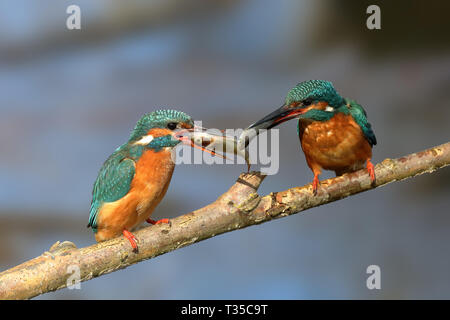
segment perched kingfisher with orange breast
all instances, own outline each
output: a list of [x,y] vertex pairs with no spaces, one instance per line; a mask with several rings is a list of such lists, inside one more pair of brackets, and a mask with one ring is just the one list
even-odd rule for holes
[[317,194],[319,179],[322,169],[335,171],[336,175],[341,175],[348,172],[352,172],[366,167],[372,182],[376,181],[374,167],[371,162],[372,154],[372,148],[377,142],[375,135],[367,119],[367,115],[363,107],[354,101],[341,97],[336,91],[331,82],[320,80],[308,80],[300,83],[288,92],[285,102],[281,107],[250,126],[246,130],[252,129],[256,130],[263,129],[269,129],[293,118],[298,118],[298,133],[308,166],[315,173],[312,185],[313,193]]
[[155,221],[149,218],[166,193],[173,173],[175,164],[172,157],[172,151],[181,141],[174,136],[181,130],[192,129],[194,125],[193,120],[185,113],[173,110],[159,110],[154,112],[145,114],[137,123],[127,142],[116,149],[112,155],[106,160],[101,168],[93,188],[88,228],[92,228],[98,242],[110,239],[123,234],[129,241],[134,251],[138,249],[136,239],[130,230],[145,221],[152,224],[169,223],[168,218]]

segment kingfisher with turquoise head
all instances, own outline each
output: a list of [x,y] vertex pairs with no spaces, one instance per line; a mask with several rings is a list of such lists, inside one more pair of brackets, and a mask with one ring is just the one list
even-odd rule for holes
[[181,131],[193,129],[194,125],[193,120],[185,113],[173,110],[159,110],[144,115],[137,123],[127,142],[116,149],[104,163],[100,170],[93,188],[88,228],[92,228],[98,242],[114,238],[123,234],[129,241],[134,251],[138,249],[135,236],[129,231],[145,221],[152,224],[169,223],[169,219],[153,220],[149,217],[165,195],[175,167],[173,150],[180,142],[175,135]]
[[[269,129],[291,119],[298,118],[298,125],[297,130],[301,145],[308,165],[314,174],[312,186],[313,194],[317,194],[319,179],[322,169],[335,171],[336,176],[355,171],[366,167],[372,182],[376,181],[374,167],[371,162],[372,154],[372,147],[377,144],[377,140],[370,124],[367,119],[366,111],[355,101],[341,97],[330,82],[321,80],[308,80],[300,83],[288,92],[284,104],[276,110],[250,126],[246,130],[252,129],[256,130],[263,129]],[[240,141],[241,145],[249,143]]]

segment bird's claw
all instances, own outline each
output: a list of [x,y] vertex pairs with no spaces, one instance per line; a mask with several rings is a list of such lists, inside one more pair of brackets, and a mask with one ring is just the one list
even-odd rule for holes
[[374,165],[369,161],[371,160],[367,160],[367,165],[366,165],[368,173],[369,173],[371,180],[372,185],[374,182],[375,184],[376,179],[375,174],[375,169]]
[[137,253],[138,251],[137,239],[132,233],[125,229],[123,232],[124,237],[128,239],[133,249],[133,252]]
[[316,196],[318,191],[318,187],[320,182],[319,183],[318,175],[315,175],[313,180],[312,187],[313,195]]
[[170,219],[166,218],[158,220],[155,220],[148,218],[146,221],[151,224],[154,225],[160,224],[163,223],[169,224],[169,226],[171,226],[171,222]]

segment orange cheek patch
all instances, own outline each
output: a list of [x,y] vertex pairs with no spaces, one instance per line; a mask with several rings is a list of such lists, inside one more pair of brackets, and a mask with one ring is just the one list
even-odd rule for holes
[[321,110],[325,110],[328,105],[328,103],[326,102],[318,102],[314,104],[312,104],[304,109],[305,111],[303,112],[306,112],[312,109]]
[[167,135],[171,135],[172,133],[172,131],[168,129],[156,128],[151,128],[147,133],[147,135],[150,135],[154,137],[154,138],[159,137],[165,136]]
[[328,105],[328,103],[326,102],[319,102],[314,105],[312,106],[316,109],[319,109],[324,110]]
[[190,129],[194,127],[190,124],[186,123],[182,122],[184,123],[181,123],[181,127],[185,129]]

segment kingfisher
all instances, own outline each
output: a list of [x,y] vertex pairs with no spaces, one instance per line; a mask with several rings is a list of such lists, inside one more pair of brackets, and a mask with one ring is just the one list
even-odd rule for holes
[[129,240],[134,252],[138,250],[136,239],[130,230],[145,221],[152,224],[169,223],[169,219],[153,220],[149,217],[165,195],[175,167],[173,150],[181,141],[175,137],[178,131],[193,129],[194,123],[190,116],[182,112],[173,110],[159,110],[143,115],[138,121],[127,142],[116,149],[104,163],[100,170],[93,188],[88,227],[92,228],[95,234],[95,239],[100,242],[122,235]]
[[374,166],[371,162],[372,154],[372,147],[377,144],[376,137],[368,120],[366,112],[356,101],[344,98],[339,95],[331,82],[322,80],[309,80],[300,83],[288,92],[284,104],[276,110],[250,126],[246,130],[252,129],[256,130],[263,129],[269,129],[291,119],[298,118],[297,133],[308,165],[314,175],[312,186],[313,194],[317,194],[319,183],[319,176],[323,169],[335,171],[337,176],[366,167],[373,184],[375,180]]

